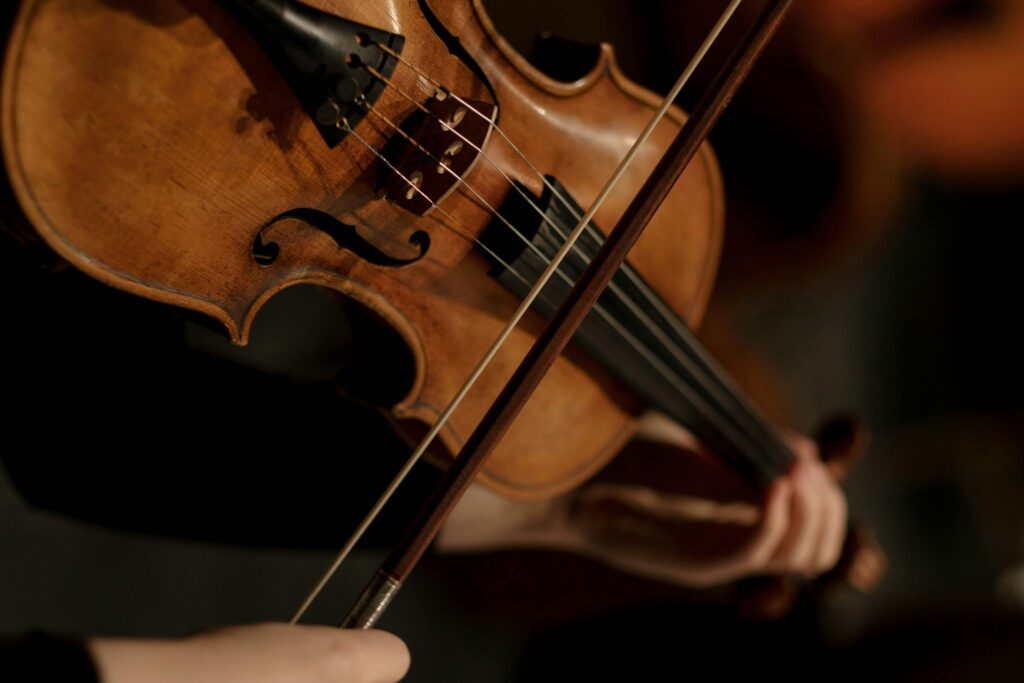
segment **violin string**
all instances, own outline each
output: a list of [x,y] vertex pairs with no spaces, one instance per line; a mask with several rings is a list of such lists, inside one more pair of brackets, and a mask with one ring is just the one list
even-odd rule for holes
[[[359,524],[288,622],[296,625],[316,600],[358,543],[398,488],[421,458],[428,442],[407,460]],[[418,193],[450,222],[442,224],[468,241],[477,245],[503,267],[510,271],[527,287],[532,286],[529,280],[469,232],[448,212],[435,202],[418,186],[398,169],[381,153],[350,127],[347,120],[342,120],[343,128],[369,150],[414,191]],[[642,352],[642,347],[636,347],[640,342],[605,313],[606,320],[623,334],[625,338]],[[467,188],[469,184],[448,168]],[[651,362],[661,363],[660,359],[649,355]],[[701,399],[694,397],[695,404],[702,405]],[[459,404],[452,401],[451,413]],[[670,369],[662,365],[663,371],[671,373]],[[472,384],[467,384],[465,388],[467,393]],[[439,420],[438,429],[444,424]],[[490,363],[480,363],[485,367]],[[421,147],[421,151],[430,154]],[[564,279],[565,274],[559,271]],[[491,213],[497,213],[491,208]]]
[[[619,181],[638,151],[645,143],[702,60],[706,51],[700,51],[691,61],[671,91],[638,138],[629,152],[621,161],[589,209],[569,236],[508,321],[493,343],[406,462],[402,470],[375,505],[359,531],[361,536],[412,468],[416,464],[497,354],[522,318],[533,305],[576,241],[583,233],[594,216]],[[350,550],[358,541],[358,537],[352,537],[346,545],[347,550],[339,556],[293,618],[291,623],[297,623],[322,589],[341,565]],[[351,128],[347,120],[343,119],[344,129],[362,144],[379,156],[391,167],[389,162]],[[720,27],[709,39],[712,43],[722,31]]]
[[[658,313],[659,317],[670,325],[684,343],[683,348],[667,335],[644,310],[612,280],[607,289],[644,324],[644,328],[685,368],[722,408],[722,412],[742,430],[750,431],[760,443],[769,449],[768,456],[775,459],[777,464],[785,465],[792,457],[780,442],[777,434],[762,414],[749,402],[739,398],[740,390],[725,371],[702,346],[695,336],[632,269],[624,268],[619,271],[624,274]],[[369,65],[360,64],[368,73],[383,82],[426,115],[438,121],[473,149],[499,173],[509,185],[554,232],[564,240],[567,235],[535,202],[482,148],[444,121],[401,87]],[[410,62],[399,57],[402,63],[430,82],[436,90],[445,92],[465,105],[501,135],[576,220],[581,216],[561,193],[508,137],[496,122],[462,99]],[[542,259],[547,260],[533,243],[496,211],[470,186],[466,185],[481,202],[522,241]],[[733,0],[710,34],[720,31],[732,16],[742,0]],[[602,236],[591,224],[586,231],[600,243]],[[388,124],[409,141],[414,142],[399,126],[388,120]],[[705,41],[698,53],[703,58],[713,41]],[[573,251],[586,262],[587,256],[574,245]],[[420,147],[423,152],[439,163],[436,158]],[[399,56],[388,48],[386,53]],[[386,45],[374,43],[383,49]]]
[[[529,167],[531,171],[574,218],[579,221],[580,214],[554,184],[543,174],[526,154],[511,139],[499,125],[470,103],[385,44],[373,41],[374,45],[430,83],[439,92],[452,97],[471,112],[487,122],[490,128],[498,133],[520,159]],[[718,36],[731,19],[743,0],[732,0],[729,4],[697,52],[698,58],[702,59],[710,49]],[[678,318],[665,308],[664,304],[636,274],[624,268],[625,273],[632,281],[658,309],[660,314],[670,323],[679,324]],[[536,211],[541,211],[530,197],[507,176],[502,169],[498,168],[480,148],[454,131],[458,135],[469,144],[498,170],[505,178]],[[428,110],[396,86],[396,90],[426,113],[431,114]],[[593,226],[587,225],[587,231],[599,241],[602,237]],[[548,224],[562,237],[566,237],[558,227],[548,220]],[[370,72],[388,85],[392,85],[388,80],[378,73]]]
[[[722,419],[728,421],[728,414],[719,407],[711,405],[697,394],[682,378],[598,302],[592,309],[643,358],[668,380],[680,395],[684,396],[702,415],[724,433],[731,433],[730,429],[723,429]],[[456,173],[433,154],[410,136],[388,117],[364,102],[362,107],[378,118],[457,180],[465,188],[470,191],[489,213],[503,223],[527,248],[531,249],[546,266],[550,262],[546,255],[491,204],[462,176]],[[554,272],[571,288],[575,283],[571,277],[560,268]],[[743,433],[748,448],[755,453],[757,446],[754,439]],[[694,371],[688,357],[680,353],[680,360],[690,372]],[[637,306],[636,313],[646,319],[648,326],[653,322]],[[514,274],[529,287],[530,283],[519,273],[513,270]],[[432,208],[437,208],[438,204],[429,198]],[[477,245],[484,246],[478,238],[472,238]],[[625,299],[625,294],[618,290],[619,297]],[[587,257],[577,250],[582,259]],[[389,168],[395,168],[389,163]]]
[[[725,369],[700,343],[691,329],[683,323],[631,268],[623,268],[620,272],[624,275],[684,343],[684,348],[692,354],[692,359],[683,352],[633,299],[624,295],[613,280],[608,289],[636,315],[645,321],[646,329],[696,377],[707,375],[719,384],[720,391],[715,399],[733,409],[725,412],[746,424],[773,453],[778,464],[787,465],[794,458],[788,448],[782,444],[778,433],[760,409],[748,400],[740,398],[743,392]],[[580,213],[562,193],[536,166],[495,121],[426,72],[386,45],[370,40],[371,43],[430,83],[436,91],[452,97],[481,119],[502,138],[568,213],[579,221]],[[564,239],[564,233],[519,185],[514,182],[481,148],[453,128],[448,129],[480,154],[509,184],[555,233]],[[731,0],[697,52],[698,59],[703,59],[743,0]],[[369,73],[391,87],[427,115],[440,120],[438,116],[382,74],[368,65],[361,64]],[[591,224],[586,229],[599,242],[604,238]],[[715,391],[715,385],[705,381],[700,384],[710,391]],[[692,370],[695,364],[701,367],[699,373]]]
[[[418,461],[419,457],[408,459],[360,523],[292,617],[290,623],[298,623],[334,575]],[[350,133],[414,191],[419,194],[430,203],[431,207],[441,213],[449,222],[441,223],[465,239],[477,245],[528,287],[532,286],[528,279],[465,229],[454,217],[431,198],[407,176],[403,174],[382,154],[362,137],[351,130],[346,119],[343,129]],[[606,312],[596,305],[605,319],[632,345],[661,371],[670,374],[685,392],[690,389],[655,356],[651,355],[636,338],[619,324]],[[368,111],[374,113],[394,128],[395,123],[369,106]],[[407,138],[436,162],[441,163],[417,142]],[[451,169],[446,170],[468,188],[469,184]],[[692,399],[697,406],[704,405],[699,397],[693,395]],[[563,271],[558,271],[568,284],[572,284]],[[702,412],[714,415],[714,409],[705,408]],[[496,211],[487,204],[488,211],[497,215]],[[486,203],[481,196],[480,201]]]
[[[415,465],[420,458],[410,458],[405,463],[354,531],[292,617],[289,623],[294,624],[298,623],[338,570],[348,556]],[[530,286],[530,282],[489,248],[474,237],[448,212],[437,204],[375,148],[351,128],[347,120],[343,118],[338,127],[350,134],[385,164],[412,189],[425,199],[451,223],[441,223],[469,241],[478,245],[500,264],[521,280],[526,286]]]

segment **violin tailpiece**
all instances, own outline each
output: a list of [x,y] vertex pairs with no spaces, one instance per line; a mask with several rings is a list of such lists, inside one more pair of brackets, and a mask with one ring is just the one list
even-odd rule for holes
[[220,0],[220,4],[246,28],[284,77],[329,147],[335,148],[348,133],[340,124],[344,121],[354,128],[387,87],[384,80],[392,74],[397,64],[395,56],[402,53],[404,37],[330,14],[295,0]]

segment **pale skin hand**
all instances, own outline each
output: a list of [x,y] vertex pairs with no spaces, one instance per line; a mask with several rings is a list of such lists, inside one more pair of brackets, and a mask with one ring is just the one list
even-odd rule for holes
[[[757,574],[795,574],[813,578],[836,565],[845,536],[847,516],[845,496],[817,457],[816,447],[805,438],[793,436],[790,441],[798,463],[767,494],[762,503],[726,501],[712,502],[693,493],[669,493],[645,486],[603,483],[585,487],[581,491],[546,503],[513,503],[477,488],[470,492],[450,519],[438,541],[441,551],[468,552],[511,547],[544,547],[581,553],[635,574],[687,586],[710,586]],[[656,439],[661,449],[678,447],[678,458],[701,458],[692,452],[693,439],[686,431],[665,418],[654,416],[645,422],[646,437],[652,448]]]
[[263,624],[216,630],[177,640],[135,640],[99,638],[89,642],[88,647],[104,683],[315,683],[393,683],[402,679],[408,670],[410,662],[408,650],[402,641],[389,633],[378,631],[345,630],[318,626],[293,626],[282,624]]
[[[788,441],[797,458],[795,466],[768,491],[761,506],[739,503],[698,506],[692,495],[657,493],[646,487],[604,484],[583,492],[570,516],[574,524],[588,540],[588,553],[619,567],[643,575],[688,586],[707,587],[754,575],[787,574],[814,577],[832,568],[838,560],[846,532],[847,508],[844,494],[818,458],[815,445],[803,437],[791,436]],[[684,446],[689,437],[679,427],[664,425],[659,430],[661,439]]]

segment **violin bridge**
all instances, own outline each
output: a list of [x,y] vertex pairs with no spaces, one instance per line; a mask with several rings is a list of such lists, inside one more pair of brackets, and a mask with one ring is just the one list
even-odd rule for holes
[[445,198],[462,180],[476,162],[493,127],[498,108],[490,103],[447,96],[442,99],[434,97],[403,121],[382,151],[383,160],[379,162],[379,184],[381,192],[388,200],[417,215],[424,215]]

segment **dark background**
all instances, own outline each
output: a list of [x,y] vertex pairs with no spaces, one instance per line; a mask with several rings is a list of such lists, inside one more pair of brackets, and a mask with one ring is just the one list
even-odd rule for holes
[[[505,619],[464,585],[466,565],[431,556],[382,623],[409,642],[415,663],[408,680],[512,681],[634,670],[678,679],[701,670],[784,673],[885,671],[902,680],[946,676],[1000,681],[1020,665],[1024,483],[1019,262],[1020,188],[959,189],[893,163],[884,145],[870,151],[820,67],[802,51],[793,27],[766,60],[715,134],[730,200],[727,248],[707,330],[709,344],[742,366],[762,368],[766,393],[793,426],[809,431],[823,415],[852,410],[871,424],[874,440],[870,456],[848,484],[851,511],[873,525],[892,564],[887,579],[872,596],[842,595],[804,605],[784,624],[748,624],[702,596],[671,595],[665,600],[542,625]],[[10,475],[0,480],[0,634],[39,629],[82,634],[176,635],[213,625],[286,618],[347,534],[342,520],[364,507],[388,472],[395,441],[354,444],[345,438],[374,417],[342,404],[324,383],[352,360],[349,318],[311,288],[286,291],[260,314],[249,349],[231,349],[219,336],[161,307],[114,292],[56,264],[46,252],[7,236],[3,249],[4,462]],[[498,28],[526,53],[540,29],[585,43],[615,43],[626,74],[664,93],[683,66],[711,12],[689,13],[678,2],[488,0]],[[313,617],[328,623],[337,620],[382,554],[368,549],[347,566]],[[433,477],[424,469],[395,510],[409,508]],[[508,556],[492,585],[505,586],[525,566]],[[875,210],[849,203],[861,183],[874,188]],[[392,518],[370,540],[384,545],[401,521]]]

